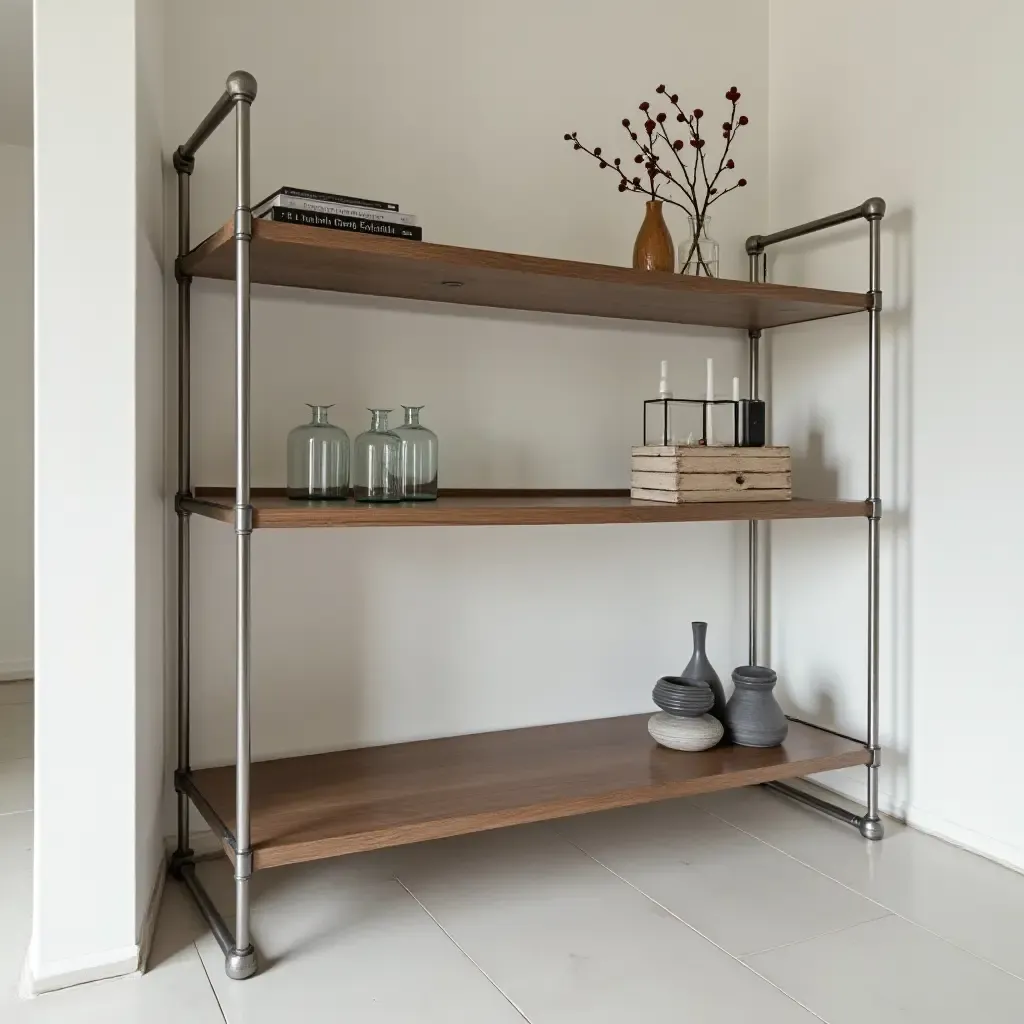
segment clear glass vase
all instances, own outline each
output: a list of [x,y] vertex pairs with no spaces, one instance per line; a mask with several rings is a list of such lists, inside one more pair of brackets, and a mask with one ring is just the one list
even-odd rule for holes
[[349,437],[343,429],[328,422],[327,412],[331,405],[310,405],[312,421],[290,430],[287,441],[287,492],[290,499],[320,499],[343,500],[348,496],[350,447]]
[[405,413],[404,423],[393,431],[401,440],[400,462],[403,498],[407,500],[432,500],[437,498],[438,441],[436,434],[421,424],[419,418],[423,406],[403,406]]
[[353,495],[357,501],[374,502],[394,502],[402,500],[401,449],[402,443],[398,436],[388,429],[388,409],[371,409],[371,427],[356,438],[353,449],[352,484]]
[[696,222],[692,216],[688,216],[689,229],[687,239],[679,246],[679,259],[680,273],[693,276],[719,277],[719,243],[710,236],[709,229],[710,218],[704,216],[698,231]]

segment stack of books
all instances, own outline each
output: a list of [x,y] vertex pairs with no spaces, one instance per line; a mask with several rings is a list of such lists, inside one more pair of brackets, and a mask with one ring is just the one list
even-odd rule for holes
[[422,240],[422,232],[415,215],[400,212],[398,204],[288,187],[282,187],[252,208],[253,216],[260,219],[414,240]]

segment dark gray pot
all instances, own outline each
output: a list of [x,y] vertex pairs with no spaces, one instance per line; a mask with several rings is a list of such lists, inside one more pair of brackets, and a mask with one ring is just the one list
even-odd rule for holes
[[726,706],[726,728],[733,743],[740,746],[757,747],[773,747],[782,744],[788,732],[788,722],[772,691],[777,681],[777,674],[769,668],[757,666],[743,666],[735,669],[732,674],[735,689]]
[[726,701],[724,689],[718,675],[708,660],[705,648],[707,623],[696,621],[691,623],[693,636],[693,652],[690,660],[681,673],[679,678],[688,682],[698,681],[707,683],[714,697],[713,705],[708,713],[723,723],[728,731],[725,713],[726,709]]
[[654,703],[663,711],[676,717],[697,718],[709,712],[714,704],[714,695],[709,685],[703,681],[690,681],[672,676],[660,678],[654,688],[652,695]]

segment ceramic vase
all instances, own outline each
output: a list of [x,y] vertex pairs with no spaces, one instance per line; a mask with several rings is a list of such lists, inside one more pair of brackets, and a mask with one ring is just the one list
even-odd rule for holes
[[675,263],[673,242],[663,216],[661,200],[653,200],[646,203],[646,213],[635,242],[633,253],[633,268],[643,270],[673,272]]
[[716,672],[708,660],[705,648],[707,629],[707,622],[696,621],[691,623],[693,636],[693,652],[687,665],[680,674],[681,680],[703,682],[708,684],[714,697],[713,705],[708,713],[727,726],[725,714],[726,700],[723,686]]
[[735,689],[726,706],[725,724],[733,743],[740,746],[757,747],[773,747],[782,744],[788,732],[788,722],[772,691],[777,681],[777,674],[771,669],[758,666],[743,666],[735,669],[732,674]]
[[696,718],[708,713],[714,705],[714,695],[706,681],[687,680],[674,676],[666,676],[658,680],[652,693],[653,702],[663,711],[676,717]]

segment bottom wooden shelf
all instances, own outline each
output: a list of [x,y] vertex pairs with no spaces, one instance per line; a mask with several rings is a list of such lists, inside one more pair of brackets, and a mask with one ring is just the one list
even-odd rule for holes
[[[861,744],[794,722],[783,747],[763,749],[723,746],[701,753],[683,753],[658,748],[646,733],[647,714],[447,738],[258,762],[252,765],[251,804],[254,867],[259,869],[535,821],[802,776],[838,768],[867,764],[871,756]],[[234,767],[194,770],[186,780],[195,804],[216,833],[234,829]]]

